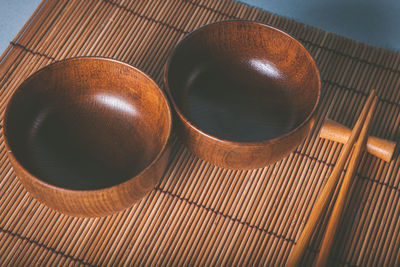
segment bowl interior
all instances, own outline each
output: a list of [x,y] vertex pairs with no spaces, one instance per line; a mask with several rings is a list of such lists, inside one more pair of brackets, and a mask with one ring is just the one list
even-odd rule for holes
[[15,157],[24,168],[41,180],[63,188],[84,190],[105,188],[125,181],[135,176],[154,160],[166,144],[171,126],[168,104],[157,86],[152,80],[136,69],[125,64],[111,60],[83,58],[79,59],[63,61],[49,66],[33,75],[19,88],[10,101],[6,119],[6,136],[10,147]]
[[224,140],[243,142],[258,142],[273,139],[291,131],[304,122],[313,110],[318,101],[319,91],[319,76],[318,71],[312,58],[306,50],[299,42],[283,32],[262,24],[243,21],[230,21],[208,25],[190,34],[181,41],[171,58],[166,76],[168,88],[174,103],[179,110],[189,121],[193,125],[208,134]]

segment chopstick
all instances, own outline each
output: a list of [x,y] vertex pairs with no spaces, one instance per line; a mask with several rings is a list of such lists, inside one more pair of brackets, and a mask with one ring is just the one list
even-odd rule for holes
[[354,149],[348,165],[348,167],[335,203],[324,235],[320,251],[317,257],[315,266],[326,266],[330,253],[333,243],[336,231],[342,216],[344,209],[350,190],[353,180],[354,174],[358,165],[359,161],[361,157],[361,152],[365,149],[366,145],[367,138],[367,134],[369,127],[377,102],[377,97],[375,96],[372,104],[367,115],[367,117],[362,129],[358,140],[354,147]]
[[313,234],[318,225],[335,189],[343,169],[351,151],[355,143],[359,136],[362,127],[366,119],[368,111],[369,111],[373,100],[375,96],[375,91],[371,90],[370,94],[353,129],[347,142],[344,146],[340,154],[336,164],[329,178],[328,179],[324,188],[316,202],[312,210],[309,218],[302,232],[287,261],[286,266],[297,266],[303,257],[304,253]]

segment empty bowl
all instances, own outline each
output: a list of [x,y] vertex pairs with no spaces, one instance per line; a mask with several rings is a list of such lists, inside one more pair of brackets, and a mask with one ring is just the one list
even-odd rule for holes
[[312,127],[320,93],[320,75],[314,60],[305,48],[295,39],[281,30],[256,22],[235,20],[215,23],[204,26],[185,36],[175,48],[166,67],[164,76],[166,88],[177,118],[177,130],[183,141],[194,154],[201,158],[221,167],[233,169],[251,169],[263,167],[284,158],[304,140]]
[[23,82],[12,96],[6,111],[4,129],[9,158],[18,177],[28,192],[35,198],[55,210],[74,216],[104,216],[125,209],[140,199],[153,188],[160,179],[167,164],[171,129],[171,115],[169,105],[164,95],[155,82],[141,71],[127,64],[112,59],[89,57],[83,57],[64,60],[47,66],[35,73]]

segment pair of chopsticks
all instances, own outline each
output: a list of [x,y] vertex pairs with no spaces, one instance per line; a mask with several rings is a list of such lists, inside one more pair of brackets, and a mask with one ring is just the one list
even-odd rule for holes
[[327,266],[328,259],[334,240],[335,234],[342,216],[352,183],[354,174],[361,156],[361,152],[365,149],[368,129],[377,103],[377,98],[374,90],[372,90],[346,144],[344,146],[340,154],[337,162],[324,188],[314,206],[312,210],[309,218],[296,244],[287,261],[286,266],[297,266],[302,259],[311,238],[323,216],[325,210],[326,210],[337,185],[341,174],[352,150],[353,150],[346,173],[344,177],[325,232],[320,250],[315,265],[318,266]]

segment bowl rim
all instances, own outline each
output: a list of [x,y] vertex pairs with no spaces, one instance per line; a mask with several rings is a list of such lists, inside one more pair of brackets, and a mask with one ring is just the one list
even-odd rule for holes
[[[199,134],[222,144],[237,146],[263,146],[269,143],[273,143],[278,142],[287,137],[294,134],[311,120],[315,114],[320,101],[321,89],[321,81],[320,72],[315,60],[309,52],[299,40],[282,30],[270,25],[257,21],[242,19],[229,19],[210,23],[199,27],[185,35],[174,47],[171,54],[168,59],[168,61],[164,68],[164,79],[165,89],[173,108],[183,122],[193,130]],[[217,137],[207,133],[195,125],[185,116],[176,103],[173,97],[169,86],[168,77],[171,62],[177,51],[187,39],[205,30],[210,27],[214,27],[222,24],[226,24],[229,23],[242,23],[260,26],[281,33],[299,45],[304,50],[306,55],[310,60],[312,65],[316,71],[318,88],[317,98],[311,111],[305,119],[298,125],[287,133],[274,138],[261,141],[251,142],[246,142],[229,140]]]
[[[46,188],[57,191],[72,194],[79,194],[83,193],[90,194],[101,194],[124,186],[130,183],[138,177],[142,175],[155,165],[163,155],[171,139],[172,127],[172,114],[168,99],[163,91],[157,83],[148,75],[145,72],[134,66],[125,62],[112,58],[97,56],[76,56],[57,60],[35,71],[25,79],[23,81],[12,94],[9,99],[5,109],[3,126],[4,140],[8,156],[13,158],[20,168],[29,175],[29,178],[40,185]],[[157,154],[147,166],[134,176],[129,178],[122,182],[108,187],[96,189],[69,189],[46,182],[39,178],[22,165],[18,159],[16,158],[12,149],[8,142],[7,131],[7,124],[9,111],[9,107],[19,89],[25,85],[41,73],[54,66],[55,65],[69,63],[75,61],[87,61],[85,60],[106,61],[117,63],[125,66],[137,72],[148,80],[160,94],[167,109],[168,125],[168,133],[159,152]]]

